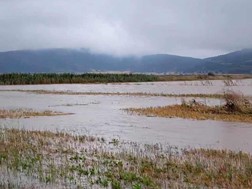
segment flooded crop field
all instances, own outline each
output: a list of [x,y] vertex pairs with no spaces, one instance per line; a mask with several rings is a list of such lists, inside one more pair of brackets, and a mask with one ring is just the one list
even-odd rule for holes
[[[164,106],[177,104],[181,104],[182,97],[170,97],[158,96],[158,94],[221,94],[225,91],[231,90],[248,96],[252,96],[252,79],[232,81],[228,83],[224,81],[199,81],[165,82],[132,83],[110,84],[72,84],[50,85],[30,85],[0,86],[0,109],[30,109],[38,111],[52,111],[65,113],[66,115],[12,119],[1,119],[0,122],[1,127],[5,127],[20,128],[30,130],[62,131],[79,135],[86,134],[94,136],[109,138],[116,138],[121,140],[137,142],[147,144],[153,144],[158,143],[181,147],[225,149],[248,152],[252,152],[252,123],[231,122],[210,120],[199,120],[176,118],[166,118],[141,116],[127,112],[125,109],[130,108],[138,108]],[[209,105],[218,105],[223,103],[223,99],[213,98],[194,98],[197,101]],[[30,91],[61,91],[61,94],[41,94]],[[146,93],[157,94],[157,96],[150,96],[130,95],[130,93]],[[67,95],[68,92],[81,92],[84,94]],[[106,93],[123,93],[126,95],[106,95]],[[94,95],[85,95],[85,92],[94,92]],[[190,101],[193,97],[184,97],[182,98]]]
[[[195,188],[199,187],[222,188],[252,187],[252,142],[251,138],[252,134],[251,112],[252,80],[208,81],[155,82],[100,84],[72,84],[0,86],[0,188],[88,188],[92,189],[105,188],[117,189],[126,188],[140,189],[145,188]],[[155,111],[157,114],[139,114],[133,111]],[[163,109],[168,112],[172,110],[174,115],[164,114]]]

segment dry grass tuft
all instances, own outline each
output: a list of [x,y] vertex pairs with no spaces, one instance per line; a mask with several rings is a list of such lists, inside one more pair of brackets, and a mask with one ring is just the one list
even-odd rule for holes
[[249,100],[249,99],[244,96],[243,94],[239,94],[231,91],[228,91],[224,93],[225,106],[223,107],[229,112],[234,112],[246,114],[252,114],[252,104]]

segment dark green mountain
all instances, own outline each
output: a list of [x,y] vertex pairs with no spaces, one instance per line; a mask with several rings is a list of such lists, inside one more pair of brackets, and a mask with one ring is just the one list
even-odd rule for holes
[[77,50],[71,49],[48,49],[44,50],[24,50],[20,51],[0,52],[0,73],[15,72],[88,72],[96,70],[97,71],[120,71],[143,72],[186,72],[188,68],[191,68],[199,64],[202,60],[198,59],[163,54],[157,55],[151,55],[140,57],[116,57],[108,55],[102,54],[94,54],[84,49]]
[[37,72],[43,72],[47,73],[52,72],[76,72],[109,71],[119,71],[142,72],[155,72],[159,73],[176,72],[190,73],[197,72],[211,72],[234,73],[252,73],[252,49],[247,49],[220,56],[205,59],[201,59],[164,54],[149,55],[140,57],[129,56],[127,57],[116,57],[104,54],[94,54],[85,49],[48,49],[44,50],[25,50],[4,52],[0,52],[0,73],[6,73],[15,72],[24,73],[28,72],[32,73]]
[[227,54],[209,58],[203,60],[206,62],[202,65],[197,67],[196,71],[200,71],[209,72],[207,71],[226,73],[252,73],[252,49],[242,49],[244,50],[234,52]]
[[170,72],[187,72],[192,69],[196,66],[200,66],[202,64],[202,60],[200,59],[193,58],[189,57],[185,57],[172,55],[162,54],[158,54],[154,55],[149,55],[141,57],[137,65],[137,67],[136,71],[141,72],[155,72],[159,73]]
[[118,70],[117,58],[110,56],[99,54],[92,54],[84,50],[60,49],[49,49],[45,50],[36,50],[32,51],[28,50],[16,51],[4,52],[0,53],[0,72],[61,72],[86,72],[90,71],[94,69],[103,70],[109,69],[114,70]]

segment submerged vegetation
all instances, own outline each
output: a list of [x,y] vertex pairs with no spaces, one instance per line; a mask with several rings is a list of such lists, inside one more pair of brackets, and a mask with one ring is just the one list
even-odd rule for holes
[[83,92],[65,91],[47,90],[25,90],[14,89],[10,90],[0,90],[0,92],[12,92],[10,91],[17,92],[23,92],[39,94],[46,94],[65,95],[108,95],[113,96],[111,95],[118,96],[149,96],[168,97],[186,97],[205,98],[224,98],[224,95],[220,94],[176,94],[158,93],[152,93],[134,92],[129,92],[131,93],[125,92]]
[[231,121],[244,122],[248,122],[252,123],[252,104],[247,98],[242,95],[230,91],[225,93],[224,93],[223,97],[224,101],[225,101],[223,105],[217,106],[208,106],[204,104],[196,102],[196,100],[194,100],[187,102],[183,100],[181,105],[176,105],[160,107],[140,108],[137,109],[133,108],[127,109],[127,111],[137,113],[141,115],[153,116],[168,117],[179,117],[189,119],[205,120],[208,119],[214,120]]
[[210,75],[179,75],[159,75],[137,74],[129,74],[95,73],[76,74],[68,73],[34,73],[36,74],[28,73],[11,73],[7,74],[0,74],[0,85],[20,85],[29,84],[27,85],[34,84],[60,84],[83,83],[104,83],[127,82],[139,82],[162,81],[182,81],[205,80],[225,80],[228,84],[231,79],[241,79],[252,78],[252,75]]
[[[107,139],[90,136],[59,132],[37,131],[30,131],[6,128],[0,128],[0,188],[93,188],[108,188],[115,189],[130,188],[134,189],[185,188],[252,188],[252,155],[244,152],[236,152],[225,150],[203,149],[179,149],[175,147],[158,144],[152,145],[121,141],[117,139]],[[123,95],[146,96],[219,98],[224,100],[223,105],[210,107],[195,100],[189,102],[183,101],[181,105],[142,109],[128,109],[131,111],[146,115],[169,117],[181,117],[186,118],[252,122],[252,104],[245,96],[230,92],[219,94],[162,94],[150,93],[80,92],[36,90],[10,90],[8,91],[27,92],[41,94],[72,95]],[[0,84],[42,84],[65,83],[96,83],[164,80],[159,76],[153,76],[129,74],[84,74],[80,75],[70,74],[2,74],[0,78]],[[32,116],[41,116],[64,115],[64,113],[48,111],[37,112],[33,110],[18,109],[16,110],[0,110],[0,118],[26,118]],[[225,80],[225,86],[232,86],[236,84]],[[84,103],[80,104],[62,104],[65,106],[88,105]],[[211,82],[204,82],[203,85],[211,85]]]
[[36,111],[29,109],[22,109],[8,110],[0,109],[0,119],[7,118],[15,119],[18,118],[26,118],[38,116],[52,116],[63,115],[67,115],[66,113],[50,111],[49,110],[43,111]]
[[235,152],[223,150],[197,149],[179,149],[169,146],[165,147],[159,144],[153,145],[142,145],[131,142],[125,142],[114,139],[107,141],[103,138],[87,136],[79,136],[62,133],[56,133],[37,131],[30,131],[1,128],[0,133],[0,188],[30,188],[51,186],[49,188],[110,188],[114,189],[127,188],[139,189],[144,188],[201,188],[205,187],[218,188],[252,188],[252,155],[241,152]]

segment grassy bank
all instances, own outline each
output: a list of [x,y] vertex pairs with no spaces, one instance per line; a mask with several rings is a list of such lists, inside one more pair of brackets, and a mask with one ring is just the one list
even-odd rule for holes
[[93,73],[79,74],[64,73],[62,74],[51,73],[45,74],[47,73],[39,74],[41,73],[33,74],[26,74],[13,73],[9,74],[0,74],[0,85],[8,85],[41,84],[60,84],[83,83],[105,83],[128,82],[138,82],[161,81],[182,81],[205,80],[227,80],[227,81],[231,80],[252,78],[252,75],[157,75],[135,74],[100,74],[102,73],[96,74]]
[[110,188],[114,189],[127,188],[139,189],[144,188],[200,188],[204,187],[233,188],[252,188],[252,155],[240,152],[239,153],[223,150],[198,149],[180,150],[168,146],[154,145],[142,145],[131,142],[124,142],[114,139],[107,141],[103,138],[87,136],[74,136],[69,134],[33,131],[28,131],[12,129],[0,129],[0,187],[5,188],[30,188],[46,186],[50,188]]
[[245,122],[252,123],[252,114],[231,113],[229,112],[223,111],[219,111],[221,107],[210,107],[202,105],[203,106],[194,106],[193,108],[189,106],[179,105],[175,105],[171,106],[158,107],[140,108],[132,108],[127,110],[127,111],[137,113],[135,114],[150,116],[165,117],[170,118],[177,117],[186,119],[205,120],[215,120],[224,121],[241,122]]
[[119,96],[143,96],[148,97],[148,96],[167,97],[183,97],[206,98],[222,98],[225,96],[222,94],[176,94],[158,93],[152,93],[134,92],[129,93],[119,92],[81,92],[65,91],[47,90],[0,90],[0,92],[22,92],[38,94],[46,94],[65,95],[100,95]]
[[20,109],[10,110],[0,109],[0,119],[8,118],[12,119],[21,118],[26,118],[38,116],[52,116],[63,115],[67,115],[66,113],[50,111],[49,110],[45,111],[36,111],[29,109]]
[[196,102],[195,100],[188,102],[183,101],[181,105],[176,105],[160,107],[136,108],[127,109],[127,111],[136,113],[142,115],[152,116],[167,117],[177,117],[189,119],[206,120],[208,119],[213,120],[229,121],[238,122],[245,122],[252,123],[252,105],[250,101],[245,97],[239,94],[232,92],[223,94],[223,98],[225,101],[224,105],[216,106],[209,106]]

